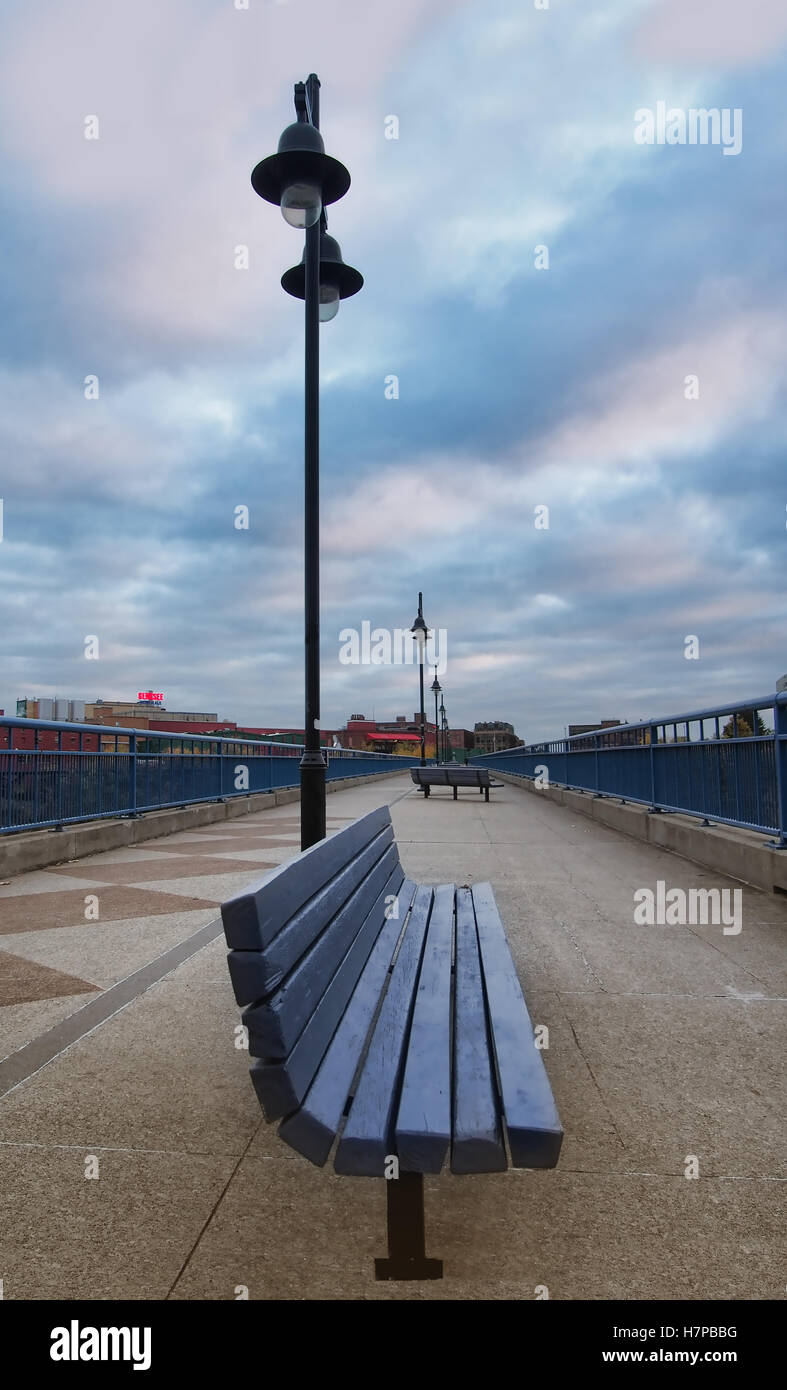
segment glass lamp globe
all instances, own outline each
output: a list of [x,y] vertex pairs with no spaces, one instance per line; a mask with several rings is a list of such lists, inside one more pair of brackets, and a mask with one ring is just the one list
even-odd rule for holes
[[286,223],[297,229],[304,229],[313,225],[319,220],[322,210],[322,200],[319,185],[307,182],[298,182],[289,185],[283,190],[281,198],[281,210]]
[[324,322],[330,321],[337,315],[340,304],[340,295],[338,287],[328,284],[320,284],[319,321]]

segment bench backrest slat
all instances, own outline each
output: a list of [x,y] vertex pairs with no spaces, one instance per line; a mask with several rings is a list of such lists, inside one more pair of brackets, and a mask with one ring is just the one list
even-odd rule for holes
[[469,889],[458,888],[456,900],[456,947],[453,1086],[454,1090],[453,1131],[451,1170],[456,1173],[506,1170],[507,1163],[498,1108],[497,1093],[489,1051],[487,1022],[472,894]]
[[454,917],[454,885],[443,885],[435,889],[434,900],[418,983],[396,1124],[396,1149],[402,1170],[440,1173],[450,1143],[451,1131],[451,994]]
[[230,970],[239,1003],[252,1003],[273,993],[345,903],[390,847],[394,848],[392,827],[388,825],[368,844],[347,863],[343,869],[295,914],[270,943],[257,952],[231,952],[229,959]]
[[458,785],[486,785],[489,781],[489,773],[487,769],[476,768],[472,767],[459,767],[452,771],[452,776]]
[[386,899],[397,894],[404,877],[398,862],[393,873],[379,894],[351,949],[318,1004],[288,1057],[283,1061],[255,1063],[251,1071],[252,1079],[268,1120],[278,1119],[288,1114],[302,1102],[319,1067],[373,945],[386,921]]
[[474,885],[473,892],[482,964],[488,1000],[490,1027],[513,1166],[531,1168],[556,1166],[561,1146],[563,1132],[540,1050],[535,1047],[532,1026],[490,883]]
[[[346,954],[372,910],[378,896],[399,866],[397,846],[391,844],[309,950],[288,975],[280,988],[266,1000],[253,1005],[244,1011],[243,1020],[248,1029],[249,1051],[252,1056],[274,1059],[287,1057]],[[399,869],[398,888],[404,873]]]
[[433,895],[431,888],[420,886],[416,893],[406,928],[377,1020],[346,1124],[338,1145],[334,1162],[335,1172],[379,1176],[384,1175],[385,1159],[390,1152],[396,1100],[413,1007],[414,988],[418,975]]
[[[305,904],[323,889],[331,899],[331,887],[342,869],[391,823],[389,806],[385,805],[357,820],[270,873],[223,904],[221,910],[226,939],[230,947],[243,950],[259,950],[270,942]],[[347,897],[346,891],[343,896],[326,913],[329,918]]]
[[398,893],[398,911],[387,918],[373,947],[351,998],[300,1109],[282,1122],[278,1132],[280,1138],[320,1167],[326,1162],[339,1129],[353,1078],[357,1069],[398,939],[405,924],[416,886],[412,880],[405,879]]

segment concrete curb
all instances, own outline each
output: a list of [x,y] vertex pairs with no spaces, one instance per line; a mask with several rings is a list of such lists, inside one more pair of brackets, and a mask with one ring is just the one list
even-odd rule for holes
[[[272,792],[254,793],[229,799],[225,802],[206,802],[183,807],[143,813],[136,819],[109,819],[82,823],[59,830],[38,830],[8,835],[0,839],[0,879],[70,861],[108,850],[139,845],[146,841],[225,820],[230,820],[275,806],[299,802],[300,794],[298,788],[282,788]],[[326,784],[326,792],[401,776],[410,769],[396,769],[389,772],[337,779]]]
[[494,775],[511,785],[543,797],[576,813],[582,814],[605,826],[743,882],[770,892],[787,892],[787,851],[773,849],[767,842],[767,837],[758,833],[716,823],[705,827],[695,818],[677,813],[652,812],[642,805],[553,785],[537,789],[533,780],[494,770]]

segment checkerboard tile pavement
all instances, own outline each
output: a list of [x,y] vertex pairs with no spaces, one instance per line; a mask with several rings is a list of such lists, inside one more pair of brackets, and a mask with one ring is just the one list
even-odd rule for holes
[[[0,1060],[24,1046],[130,974],[153,961],[215,919],[220,902],[300,851],[299,815],[275,809],[145,842],[144,846],[108,851],[0,882]],[[336,832],[348,819],[329,815],[328,834]]]

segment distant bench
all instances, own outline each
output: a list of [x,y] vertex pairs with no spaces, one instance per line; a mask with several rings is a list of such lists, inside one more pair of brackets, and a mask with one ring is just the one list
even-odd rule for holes
[[349,1176],[387,1177],[389,1258],[375,1260],[377,1279],[441,1278],[442,1262],[424,1256],[423,1173],[439,1173],[448,1156],[452,1173],[465,1174],[556,1166],[562,1139],[560,1121],[490,885],[425,887],[404,876],[387,805],[362,817],[248,887],[221,907],[232,984],[248,1033],[252,1080],[267,1121],[281,1120],[278,1137],[320,1167],[334,1149],[334,1171]]
[[503,784],[491,783],[488,769],[460,765],[443,767],[416,766],[410,769],[413,782],[424,789],[425,799],[430,795],[430,786],[453,786],[453,799],[457,799],[459,787],[470,786],[484,792],[485,802],[489,802],[489,791],[491,786],[498,786]]

